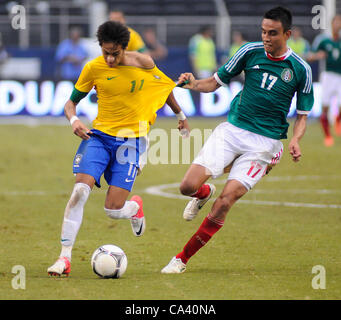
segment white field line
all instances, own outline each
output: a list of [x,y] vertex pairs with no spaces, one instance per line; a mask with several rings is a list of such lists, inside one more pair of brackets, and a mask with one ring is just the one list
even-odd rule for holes
[[[237,202],[243,204],[250,204],[264,206],[274,206],[297,207],[328,209],[341,209],[341,204],[327,204],[309,203],[305,203],[282,201],[249,200],[244,200],[242,199]],[[302,194],[317,194],[321,195],[328,194],[340,194],[341,190],[319,189],[289,189],[285,190],[281,189],[274,189],[270,190],[262,189],[256,189],[251,191],[251,192],[267,194],[281,194],[285,193]],[[180,193],[175,194],[167,190],[179,187],[179,183],[172,183],[170,184],[165,184],[153,186],[149,187],[144,190],[145,193],[166,198],[187,200],[191,199],[189,197],[178,194]],[[302,181],[307,180],[318,180],[322,178],[335,179],[340,178],[335,176],[330,177],[312,176],[308,176],[278,177],[272,176],[274,177],[267,177],[267,181],[291,181],[298,180]],[[225,184],[226,180],[215,180],[215,184]]]

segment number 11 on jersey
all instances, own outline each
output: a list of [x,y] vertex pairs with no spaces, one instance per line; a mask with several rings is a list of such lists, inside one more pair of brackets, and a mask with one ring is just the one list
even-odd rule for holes
[[[135,91],[136,84],[136,80],[132,80],[134,81],[131,81],[131,87],[130,91],[131,93]],[[138,88],[138,90],[141,90],[143,86],[144,82],[144,79],[142,79]]]

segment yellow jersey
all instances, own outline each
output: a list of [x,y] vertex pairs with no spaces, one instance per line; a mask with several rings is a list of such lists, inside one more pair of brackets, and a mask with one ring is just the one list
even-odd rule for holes
[[135,137],[144,136],[148,133],[151,124],[155,122],[157,110],[163,107],[169,95],[175,86],[175,82],[168,77],[155,66],[151,69],[145,69],[132,66],[119,66],[112,68],[108,67],[103,56],[99,56],[86,64],[83,68],[75,87],[79,92],[88,93],[94,86],[97,93],[98,112],[97,116],[93,122],[93,128],[101,131],[112,136],[125,137]]
[[128,51],[137,51],[142,52],[146,51],[146,47],[144,42],[139,34],[133,29],[129,27],[128,28],[129,32],[130,30],[130,39],[128,45],[126,49]]

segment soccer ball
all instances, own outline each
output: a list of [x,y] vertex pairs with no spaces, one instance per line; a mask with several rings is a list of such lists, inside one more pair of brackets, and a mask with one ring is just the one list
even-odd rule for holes
[[91,265],[94,272],[99,276],[103,278],[119,278],[125,273],[127,266],[127,259],[126,255],[122,249],[115,245],[107,244],[108,245],[103,245],[96,249],[93,254],[91,258]]

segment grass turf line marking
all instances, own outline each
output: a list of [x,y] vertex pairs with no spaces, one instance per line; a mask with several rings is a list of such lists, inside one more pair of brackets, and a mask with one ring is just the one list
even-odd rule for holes
[[[241,199],[243,200],[238,200],[238,203],[243,204],[251,204],[265,206],[274,206],[297,207],[311,208],[328,209],[341,209],[341,204],[327,204],[307,203],[303,203],[284,201],[276,201],[254,200],[245,200]],[[178,194],[175,194],[167,191],[168,189],[177,188],[179,187],[179,183],[172,183],[168,184],[165,184],[148,187],[143,191],[148,194],[159,196],[167,198],[176,199],[188,200],[191,198],[189,197]],[[297,180],[301,181],[312,180],[318,180],[326,177],[316,176],[293,176],[279,177],[274,176],[272,177],[267,177],[267,180],[276,182],[279,181],[290,181]],[[320,189],[316,190],[309,190],[314,192],[315,191],[319,194],[327,194],[332,192],[339,193],[338,191],[325,189]],[[226,180],[216,180],[215,183],[218,184],[225,184]],[[261,189],[257,193],[267,192],[267,190]],[[327,178],[332,178],[336,179],[340,177],[332,176]],[[279,193],[283,193],[283,189],[276,191]],[[305,189],[303,193],[310,192]],[[209,200],[213,202],[213,199]]]

